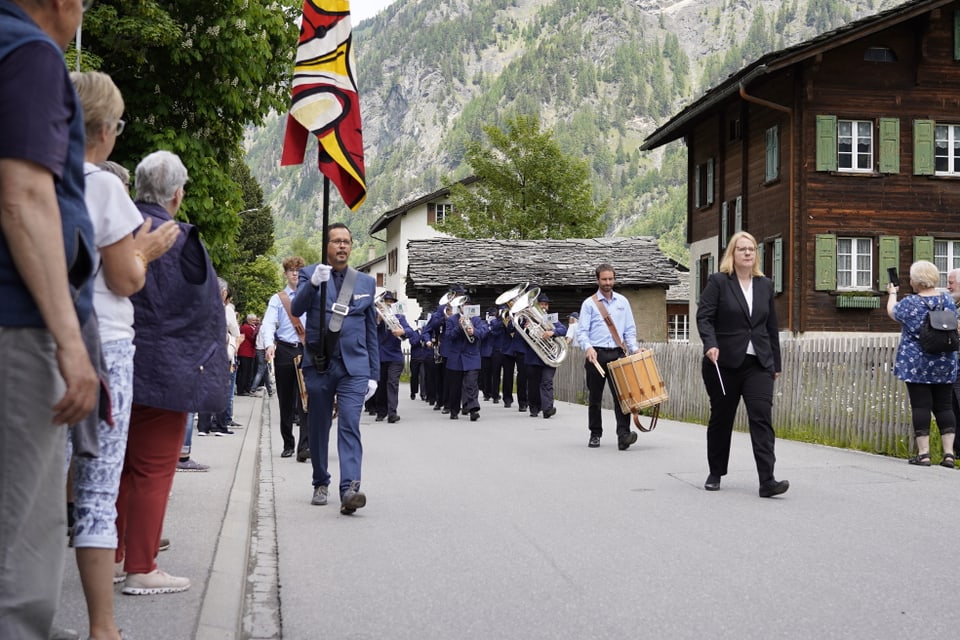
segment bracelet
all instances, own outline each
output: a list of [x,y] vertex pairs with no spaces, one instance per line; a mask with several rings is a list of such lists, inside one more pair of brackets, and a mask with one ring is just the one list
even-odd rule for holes
[[140,261],[143,268],[144,273],[146,273],[148,268],[148,262],[144,254],[138,250],[134,250],[134,256]]

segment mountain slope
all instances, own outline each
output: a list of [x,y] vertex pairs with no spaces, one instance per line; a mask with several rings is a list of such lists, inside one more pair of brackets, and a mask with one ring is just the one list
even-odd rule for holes
[[[349,223],[361,245],[382,252],[382,244],[365,237],[370,223],[386,211],[470,172],[462,163],[465,141],[482,138],[482,126],[500,123],[507,113],[537,114],[568,153],[589,160],[596,200],[609,202],[606,224],[609,234],[654,234],[671,257],[682,259],[686,149],[677,142],[648,155],[638,152],[639,143],[660,123],[730,73],[767,52],[787,46],[849,21],[900,3],[896,0],[414,0],[399,0],[383,13],[354,27],[369,197],[357,213],[348,210],[334,193],[331,218]],[[277,168],[285,118],[277,116],[248,136],[248,163],[277,215],[277,240],[282,252],[291,237],[316,235],[321,191],[313,147],[302,168]]]

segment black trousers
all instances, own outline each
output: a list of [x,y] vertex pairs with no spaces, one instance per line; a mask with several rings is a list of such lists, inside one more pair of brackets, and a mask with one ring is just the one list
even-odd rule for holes
[[[277,394],[280,410],[280,429],[284,449],[292,449],[296,448],[298,452],[305,451],[309,448],[307,422],[302,410],[294,358],[301,354],[301,350],[279,342],[276,344],[275,361],[275,371]],[[294,439],[293,428],[293,420],[296,415],[300,425],[300,434],[299,443]]]
[[397,414],[400,377],[403,369],[403,362],[381,362],[380,376],[377,390],[373,398],[377,417],[381,418]]
[[588,427],[592,436],[602,436],[603,431],[602,420],[602,401],[605,387],[609,387],[613,400],[613,404],[616,420],[616,429],[618,438],[622,438],[630,433],[630,415],[622,412],[617,398],[617,394],[607,364],[624,356],[623,351],[618,348],[608,349],[595,349],[597,356],[597,361],[605,371],[605,377],[600,375],[593,364],[586,360],[584,362],[586,379],[588,391]]
[[547,411],[553,408],[554,402],[554,379],[556,371],[553,367],[545,365],[533,365],[526,363],[526,371],[528,386],[528,406],[531,414],[538,414],[541,410]]
[[[418,394],[425,395],[425,383],[420,379],[424,377],[424,364],[423,360],[419,360],[410,359],[410,390],[411,398],[415,399]],[[421,387],[423,387],[423,391],[421,391]]]
[[437,404],[441,397],[438,389],[441,370],[439,366],[432,357],[423,362],[424,380],[424,387],[422,391],[426,398],[427,403],[431,405]]
[[503,368],[502,391],[504,403],[508,405],[513,403],[514,367],[516,367],[516,379],[517,399],[520,405],[525,407],[528,404],[526,367],[523,358],[523,354],[503,354]]
[[733,427],[737,409],[742,398],[747,411],[752,446],[760,484],[774,479],[775,456],[774,452],[775,434],[772,425],[772,405],[775,377],[773,372],[763,368],[755,356],[747,355],[739,368],[719,367],[723,382],[721,386],[716,367],[708,358],[702,358],[702,376],[710,400],[711,412],[707,429],[707,454],[710,474],[720,476],[727,475]]

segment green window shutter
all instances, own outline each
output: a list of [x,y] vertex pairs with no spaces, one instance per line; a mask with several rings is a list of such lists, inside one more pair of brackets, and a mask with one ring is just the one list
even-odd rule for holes
[[816,116],[816,123],[817,130],[816,171],[837,171],[837,120],[836,116]]
[[762,271],[765,259],[765,244],[761,242],[758,242],[757,251],[757,259],[759,264]]
[[737,196],[735,203],[734,226],[734,233],[738,232],[743,230],[742,213],[742,196]]
[[703,260],[702,258],[697,266],[695,273],[695,301],[699,302],[703,286],[702,282]]
[[879,256],[878,260],[880,283],[878,289],[884,289],[886,284],[885,280],[888,268],[894,267],[899,273],[899,259],[900,255],[899,246],[899,236],[879,236]]
[[954,60],[960,60],[960,11],[954,11]]
[[707,162],[706,169],[706,205],[712,205],[714,201],[714,159],[710,158]]
[[782,253],[782,238],[776,238],[773,243],[772,268],[772,277],[775,293],[783,293],[783,276]]
[[935,123],[931,120],[914,120],[914,175],[934,175],[934,133]]
[[881,173],[896,174],[900,171],[899,159],[900,143],[900,122],[898,118],[881,118],[879,123],[880,125],[880,152],[879,169]]
[[707,273],[712,274],[716,272],[715,265],[715,256],[711,255],[708,258],[708,266]]
[[724,201],[721,205],[720,249],[725,251],[728,241],[729,234],[728,231],[728,202]]
[[774,126],[766,131],[766,169],[765,178],[768,182],[779,178],[779,142],[778,127]]
[[697,209],[702,205],[700,198],[701,189],[700,180],[701,176],[700,167],[702,165],[696,165],[694,175],[694,204]]
[[832,234],[817,234],[815,242],[815,290],[822,291],[831,291],[836,289],[836,236]]
[[914,262],[921,260],[925,260],[933,262],[934,258],[934,238],[931,236],[915,236],[913,244],[913,256]]

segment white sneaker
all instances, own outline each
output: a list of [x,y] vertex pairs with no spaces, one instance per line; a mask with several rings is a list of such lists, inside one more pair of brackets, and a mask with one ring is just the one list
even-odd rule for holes
[[127,576],[123,569],[124,565],[124,561],[115,563],[115,569],[113,579],[113,584],[118,584],[124,582]]
[[172,576],[159,569],[157,569],[149,573],[143,574],[128,574],[122,593],[129,595],[151,595],[181,592],[190,588],[190,582],[189,578]]

